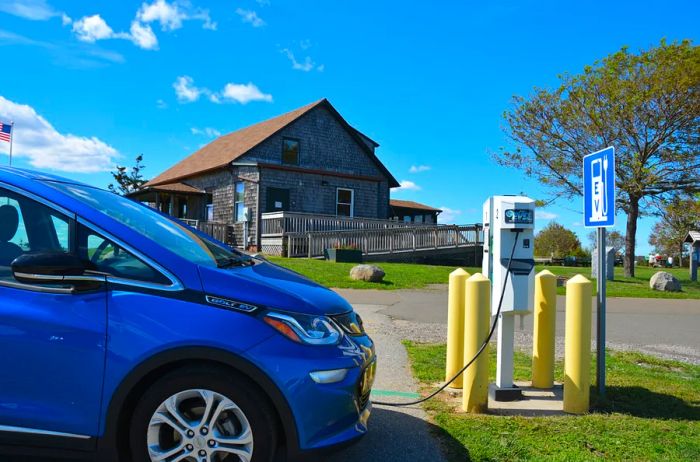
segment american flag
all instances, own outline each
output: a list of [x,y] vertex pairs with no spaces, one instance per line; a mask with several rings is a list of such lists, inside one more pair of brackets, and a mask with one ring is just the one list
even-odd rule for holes
[[12,125],[6,124],[0,122],[0,141],[10,142],[11,141],[12,131]]

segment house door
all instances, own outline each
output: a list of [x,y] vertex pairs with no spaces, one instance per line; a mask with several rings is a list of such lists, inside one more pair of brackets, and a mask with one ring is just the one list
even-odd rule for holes
[[290,193],[289,189],[267,187],[266,190],[266,205],[265,212],[285,211],[289,210],[289,202]]

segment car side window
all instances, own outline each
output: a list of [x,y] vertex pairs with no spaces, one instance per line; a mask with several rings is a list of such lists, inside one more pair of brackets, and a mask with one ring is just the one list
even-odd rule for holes
[[28,252],[47,251],[70,251],[70,219],[46,206],[17,193],[0,188],[0,279],[13,279],[11,271],[11,263],[18,257]]
[[168,285],[172,282],[156,270],[131,253],[110,240],[82,225],[79,225],[78,234],[78,249],[80,257],[88,263],[92,270],[119,278],[149,283]]

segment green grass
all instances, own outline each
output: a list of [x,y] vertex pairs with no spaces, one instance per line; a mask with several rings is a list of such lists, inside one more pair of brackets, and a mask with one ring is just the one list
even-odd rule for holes
[[[635,278],[624,278],[624,269],[620,267],[615,267],[614,281],[607,281],[607,293],[609,297],[663,298],[688,299],[700,299],[700,282],[691,282],[689,278],[689,272],[687,268],[678,268],[664,269],[645,267],[635,267]],[[656,291],[649,288],[649,279],[658,271],[665,271],[671,273],[681,282],[682,292],[666,292]],[[578,267],[544,266],[538,266],[537,271],[547,269],[559,276],[571,277],[580,273],[587,277],[590,277],[590,269]],[[558,293],[564,295],[565,287],[558,287]],[[594,294],[596,289],[594,285]]]
[[[664,460],[700,460],[700,367],[673,361],[663,360],[633,352],[612,352],[607,357],[607,400],[597,401],[593,388],[591,397],[593,409],[589,415],[578,416],[521,417],[517,416],[470,415],[455,411],[454,405],[440,399],[427,402],[425,406],[434,422],[442,431],[436,432],[444,437],[449,461],[542,460],[581,461],[598,459],[651,461]],[[445,345],[426,345],[405,342],[415,376],[419,379],[425,392],[444,379]],[[530,380],[530,356],[518,351],[515,357],[515,376],[517,380]],[[490,382],[495,378],[495,353],[491,347]],[[558,362],[555,369],[555,377],[559,382],[563,379],[562,363]],[[595,377],[593,364],[590,377]]]
[[[446,284],[450,273],[454,267],[398,263],[377,263],[386,273],[383,283],[373,283],[352,280],[349,276],[351,268],[357,265],[353,263],[336,263],[324,260],[306,259],[293,259],[267,256],[267,260],[297,272],[325,286],[336,288],[371,289],[407,289],[422,288],[430,284]],[[466,269],[471,272],[480,271],[480,269]]]
[[[302,274],[323,285],[336,288],[373,289],[412,289],[423,288],[431,284],[447,284],[449,274],[455,267],[400,263],[377,263],[386,273],[384,283],[371,283],[351,280],[349,276],[350,270],[356,264],[348,263],[337,263],[313,259],[292,259],[269,256],[270,261]],[[637,267],[635,278],[624,278],[622,267],[615,267],[615,281],[608,281],[607,292],[609,297],[670,298],[687,298],[700,299],[700,282],[689,282],[688,270],[677,268],[665,271],[672,272],[681,282],[684,292],[674,293],[654,291],[649,288],[648,281],[657,270],[646,267]],[[537,266],[536,271],[547,269],[558,275],[569,277],[579,273],[590,277],[590,269],[581,267]],[[465,268],[469,273],[480,272],[482,268]],[[564,294],[564,288],[560,287],[557,293]]]

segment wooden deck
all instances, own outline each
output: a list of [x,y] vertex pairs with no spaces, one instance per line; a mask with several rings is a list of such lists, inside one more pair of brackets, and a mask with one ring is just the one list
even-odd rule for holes
[[422,253],[447,249],[455,249],[481,246],[483,242],[482,225],[443,225],[407,223],[389,220],[329,216],[286,212],[262,214],[262,252],[270,254],[296,258],[300,257],[313,258],[323,257],[325,249],[336,247],[353,247],[361,250],[365,256],[376,256],[406,253]]
[[[423,259],[432,256],[467,254],[470,260],[478,261],[483,243],[483,229],[480,224],[468,225],[446,225],[407,223],[389,220],[329,216],[290,212],[262,213],[261,228],[261,249],[262,253],[293,258],[323,258],[325,249],[337,247],[350,247],[360,249],[367,260],[385,259],[405,259],[410,260],[413,255]],[[236,246],[235,229],[233,225],[222,223],[183,220],[189,225],[229,245]]]
[[362,250],[363,255],[370,256],[404,253],[411,253],[451,248],[471,247],[479,244],[479,231],[476,226],[440,225],[426,226],[418,226],[387,229],[377,229],[342,231],[330,231],[303,233],[291,233],[287,235],[287,257],[305,257],[309,258],[324,257],[324,249],[336,247],[350,247]]

